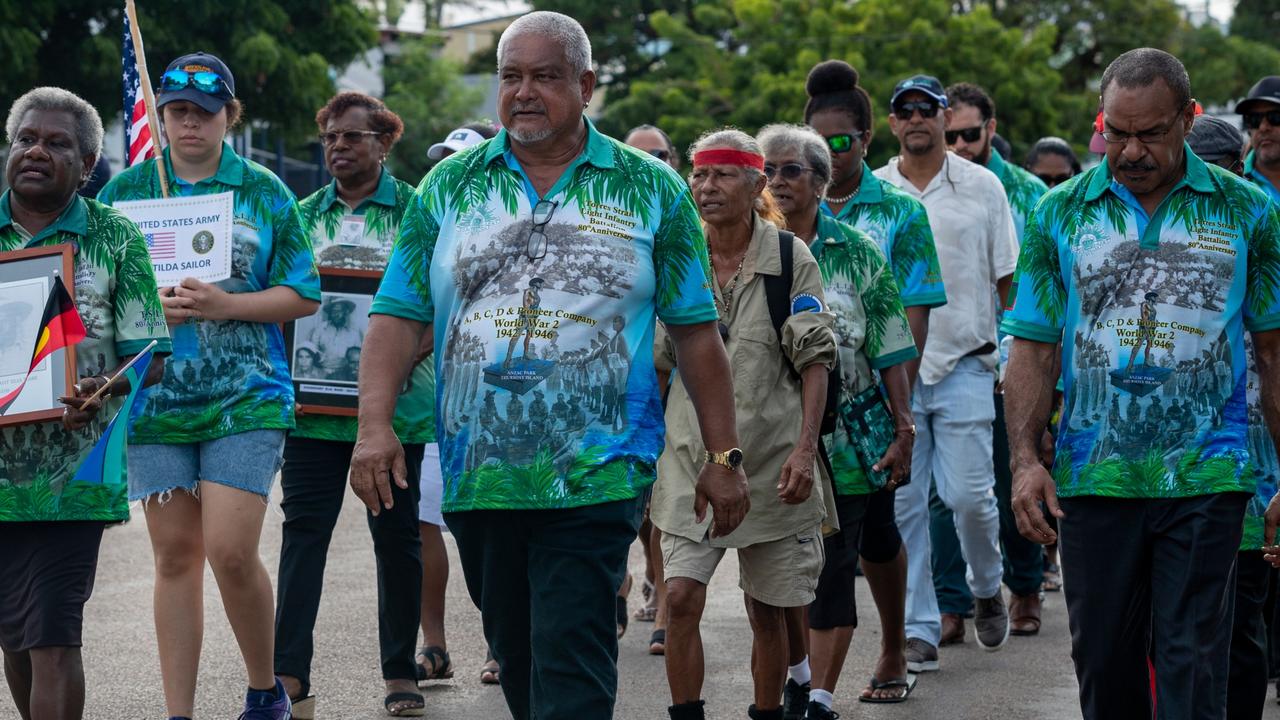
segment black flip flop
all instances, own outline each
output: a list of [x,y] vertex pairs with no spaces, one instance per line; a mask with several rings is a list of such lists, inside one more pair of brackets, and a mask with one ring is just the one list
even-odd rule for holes
[[418,684],[433,680],[451,679],[454,675],[454,671],[449,654],[446,650],[438,646],[425,646],[419,648],[415,656],[423,656],[431,663],[430,668],[424,663],[415,662],[416,679]]
[[[652,632],[648,651],[650,655],[665,655],[666,633],[666,629],[657,629]],[[659,646],[659,650],[655,653],[654,646]]]
[[[420,717],[426,714],[424,697],[421,693],[405,692],[395,692],[387,695],[384,700],[384,708],[388,715],[396,717]],[[406,701],[419,703],[418,707],[404,708],[394,712],[391,708],[393,704]]]
[[913,673],[908,673],[906,679],[893,679],[883,682],[872,676],[869,682],[869,686],[873,691],[897,688],[904,688],[905,692],[901,696],[890,698],[878,698],[859,695],[859,702],[875,704],[894,704],[904,702],[909,696],[917,684],[918,676]]

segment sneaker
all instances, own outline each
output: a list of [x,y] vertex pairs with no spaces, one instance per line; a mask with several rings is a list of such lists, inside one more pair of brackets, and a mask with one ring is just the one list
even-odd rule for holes
[[993,598],[977,598],[974,624],[977,642],[984,650],[995,651],[1002,647],[1008,640],[1010,629],[1009,614],[1001,592],[997,592]]
[[938,650],[935,646],[920,638],[908,638],[905,649],[908,672],[918,673],[935,671],[939,670]]
[[807,709],[806,720],[838,720],[840,716],[830,709],[817,702],[810,702]]
[[794,679],[788,678],[784,690],[782,703],[783,711],[783,720],[804,720],[806,708],[809,704],[810,683],[798,684]]
[[261,691],[249,690],[246,696],[244,712],[239,716],[239,720],[292,720],[292,705],[287,693],[277,677],[275,688],[275,694]]

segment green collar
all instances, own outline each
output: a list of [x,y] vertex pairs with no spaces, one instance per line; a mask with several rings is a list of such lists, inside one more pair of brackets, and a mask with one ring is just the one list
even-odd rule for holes
[[[373,203],[388,207],[394,208],[397,202],[397,193],[394,178],[384,166],[381,171],[380,178],[373,195],[363,200],[358,207],[352,210],[358,210],[368,203]],[[332,179],[325,189],[321,204],[321,210],[328,210],[339,201],[336,192],[337,181]]]
[[815,230],[815,236],[809,244],[811,250],[816,257],[821,253],[822,246],[841,244],[845,241],[845,236],[840,226],[841,224],[837,219],[819,210]]
[[1250,150],[1245,159],[1244,164],[1244,175],[1253,175],[1256,166],[1255,163],[1256,150]]
[[[583,153],[579,157],[592,165],[602,169],[613,169],[615,165],[613,149],[606,138],[597,131],[590,119],[583,117],[587,130],[587,140]],[[485,150],[484,161],[485,166],[491,163],[496,159],[503,157],[510,149],[510,138],[508,132],[504,127],[489,144]]]
[[848,204],[878,204],[883,200],[884,191],[879,180],[873,173],[865,159],[862,163],[862,174],[858,191]]
[[[1171,193],[1184,186],[1188,187],[1195,191],[1208,194],[1215,192],[1216,188],[1213,178],[1205,163],[1190,148],[1184,141],[1184,155],[1186,159],[1186,172],[1180,182],[1172,189]],[[1109,165],[1105,160],[1093,171],[1083,199],[1087,202],[1096,201],[1111,187],[1113,180]]]
[[[244,164],[230,144],[224,141],[218,169],[212,178],[205,179],[195,184],[214,182],[233,187],[240,187],[244,181]],[[170,185],[180,182],[187,184],[179,180],[174,172],[170,156],[170,148],[166,147],[164,151],[164,160]]]
[[1007,163],[998,150],[992,146],[990,157],[986,167],[999,178],[1000,178],[1003,184],[1007,170]]
[[[77,194],[55,221],[34,235],[28,246],[32,246],[46,238],[59,232],[67,232],[84,237],[87,233],[87,206],[85,200]],[[10,208],[10,190],[6,190],[0,197],[0,229],[14,224]]]

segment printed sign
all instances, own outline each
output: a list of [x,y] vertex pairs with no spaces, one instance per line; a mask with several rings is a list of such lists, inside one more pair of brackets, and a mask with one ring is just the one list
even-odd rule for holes
[[176,286],[188,277],[211,283],[229,278],[231,273],[233,202],[232,192],[218,194],[164,199],[120,202],[114,206],[136,223],[146,239],[158,285],[162,287]]

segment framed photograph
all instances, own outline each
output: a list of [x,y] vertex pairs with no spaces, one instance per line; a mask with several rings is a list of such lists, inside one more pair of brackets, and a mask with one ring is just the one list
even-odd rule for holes
[[304,413],[356,416],[358,404],[358,370],[363,342],[368,329],[370,308],[381,277],[381,272],[320,268],[322,304],[315,314],[286,324],[284,328],[285,347],[288,354],[296,401]]
[[63,406],[56,398],[72,394],[72,387],[77,380],[74,348],[61,348],[45,358],[32,370],[30,365],[39,335],[45,307],[56,280],[60,278],[74,300],[73,248],[69,244],[32,248],[0,253],[0,398],[22,386],[21,392],[0,416],[0,426],[50,421],[61,418]]

